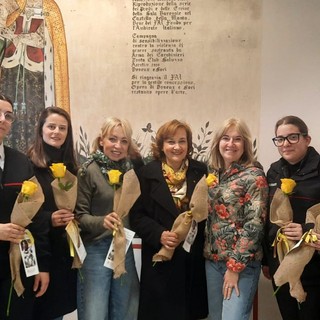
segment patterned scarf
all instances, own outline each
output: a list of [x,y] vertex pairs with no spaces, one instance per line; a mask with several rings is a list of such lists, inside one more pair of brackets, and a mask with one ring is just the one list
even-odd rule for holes
[[175,172],[169,165],[164,162],[162,162],[162,169],[163,175],[171,193],[176,206],[180,211],[185,203],[186,204],[189,201],[186,197],[187,187],[186,178],[186,174],[188,167],[188,160],[186,160],[181,166],[178,171]]
[[82,166],[80,170],[80,174],[81,176],[85,175],[88,167],[94,160],[98,165],[104,177],[108,180],[108,176],[107,172],[111,170],[118,170],[122,172],[123,174],[129,170],[133,167],[130,161],[125,158],[118,161],[114,161],[109,159],[102,151],[98,150],[96,152],[91,154],[88,158],[87,160]]

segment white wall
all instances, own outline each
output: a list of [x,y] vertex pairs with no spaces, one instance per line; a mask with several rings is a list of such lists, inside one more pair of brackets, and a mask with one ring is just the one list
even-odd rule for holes
[[278,159],[279,155],[271,140],[274,135],[274,126],[277,120],[283,116],[291,114],[301,117],[309,127],[313,146],[320,151],[320,113],[319,109],[320,95],[320,0],[263,0],[262,67],[262,90],[259,154],[259,159],[267,170],[270,164]]

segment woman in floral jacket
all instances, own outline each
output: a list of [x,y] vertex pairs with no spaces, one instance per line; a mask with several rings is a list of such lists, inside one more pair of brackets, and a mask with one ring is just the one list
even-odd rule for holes
[[225,121],[223,125],[216,133],[212,146],[210,167],[217,178],[216,183],[209,188],[209,213],[205,232],[206,238],[204,253],[206,258],[206,268],[209,310],[209,320],[249,320],[253,300],[258,284],[262,255],[262,245],[264,222],[268,192],[267,182],[262,167],[255,162],[252,148],[252,144],[249,130],[242,120],[232,118]]

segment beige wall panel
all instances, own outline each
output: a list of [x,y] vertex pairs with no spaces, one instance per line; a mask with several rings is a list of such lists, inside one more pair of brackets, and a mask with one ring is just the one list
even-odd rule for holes
[[[193,127],[194,137],[209,120],[209,130],[213,130],[226,118],[232,116],[242,117],[246,120],[254,136],[258,136],[260,113],[261,15],[261,0],[228,0],[174,1],[102,0],[56,0],[63,14],[68,45],[72,118],[77,140],[80,126],[88,135],[90,141],[94,138],[104,118],[112,115],[127,118],[132,124],[135,137],[142,143],[148,145],[150,137],[141,130],[149,123],[155,131],[163,122],[175,118],[186,120]],[[168,63],[160,63],[160,67],[167,70],[158,72],[132,72],[133,34],[144,35],[155,35],[157,39],[180,39],[182,62]],[[155,13],[149,25],[154,25],[155,17],[160,17],[159,12],[173,12],[176,5],[184,7],[177,16],[181,18],[181,30],[164,30],[160,24],[156,30],[133,30],[133,4],[142,4],[146,2],[156,4],[163,3],[164,11],[159,4],[157,12],[154,5],[147,8]],[[164,77],[171,78],[172,73],[183,81],[190,81],[196,89],[186,90],[185,94],[171,94],[170,88],[167,94],[157,95],[154,89],[152,94],[132,94],[132,76],[136,75],[140,86],[142,83],[141,76],[160,76],[163,85]],[[170,13],[167,20],[172,22]],[[147,52],[152,50],[148,44]],[[144,17],[146,11],[141,11]]]

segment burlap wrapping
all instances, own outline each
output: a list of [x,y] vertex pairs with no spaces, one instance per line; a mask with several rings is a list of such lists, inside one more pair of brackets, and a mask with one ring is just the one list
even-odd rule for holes
[[[58,179],[54,179],[51,183],[52,188],[55,201],[56,205],[58,209],[65,209],[69,210],[73,212],[75,208],[77,197],[77,177],[71,173],[67,169],[64,178],[60,178],[60,182],[64,184],[68,183],[72,183],[72,187],[67,191],[60,188]],[[82,264],[78,255],[76,251],[71,248],[74,244],[71,239],[77,239],[78,246],[80,243],[80,232],[76,221],[75,220],[69,222],[65,229],[67,233],[68,241],[70,248],[71,253],[72,251],[73,257],[73,261],[72,268],[81,268]]]
[[[208,215],[208,188],[205,176],[199,180],[194,190],[189,204],[190,210],[182,213],[176,218],[172,227],[171,231],[176,233],[180,242],[184,241],[190,229],[192,220],[194,220],[198,223],[206,219]],[[175,250],[167,248],[163,246],[158,253],[154,255],[152,261],[157,262],[167,261],[171,260]]]
[[71,173],[67,170],[66,171],[64,178],[60,178],[60,182],[64,184],[68,182],[72,183],[72,187],[67,191],[63,190],[59,187],[59,181],[58,179],[54,179],[51,184],[53,191],[55,202],[58,208],[61,209],[67,209],[73,212],[75,208],[77,197],[77,177]]
[[[307,295],[303,288],[301,283],[300,278],[305,266],[311,259],[314,253],[315,249],[307,244],[308,240],[304,238],[309,237],[309,233],[306,233],[303,240],[300,245],[295,247],[288,252],[281,263],[276,272],[274,276],[275,285],[280,286],[288,282],[290,287],[290,295],[294,298],[296,298],[299,303],[305,301]],[[306,217],[306,223],[315,223],[314,232],[319,233],[320,231],[320,204],[316,204],[307,210]]]
[[[29,180],[37,184],[38,187],[35,193],[27,200],[23,200],[23,195],[19,193],[15,202],[11,215],[11,222],[15,224],[19,225],[23,227],[27,227],[31,223],[33,218],[39,210],[44,201],[44,197],[41,186],[36,178],[34,176]],[[21,255],[19,247],[19,244],[17,244],[10,242],[9,258],[10,260],[11,276],[14,288],[18,296],[22,295],[24,291],[24,287],[21,280],[20,273]]]
[[[277,225],[281,228],[285,226],[292,221],[293,217],[293,213],[289,199],[288,195],[284,194],[284,193],[281,189],[277,188],[270,206],[270,221]],[[280,228],[274,243],[275,249],[275,253],[276,251],[280,263],[284,257],[287,253],[295,244],[295,242],[287,239],[281,232]]]
[[[114,212],[116,212],[120,219],[121,219],[128,215],[131,208],[141,193],[139,181],[133,169],[131,169],[124,174],[123,179],[122,185],[115,191],[114,198]],[[123,224],[121,223],[114,235],[114,278],[118,278],[126,272],[125,267],[126,243],[126,239]]]

